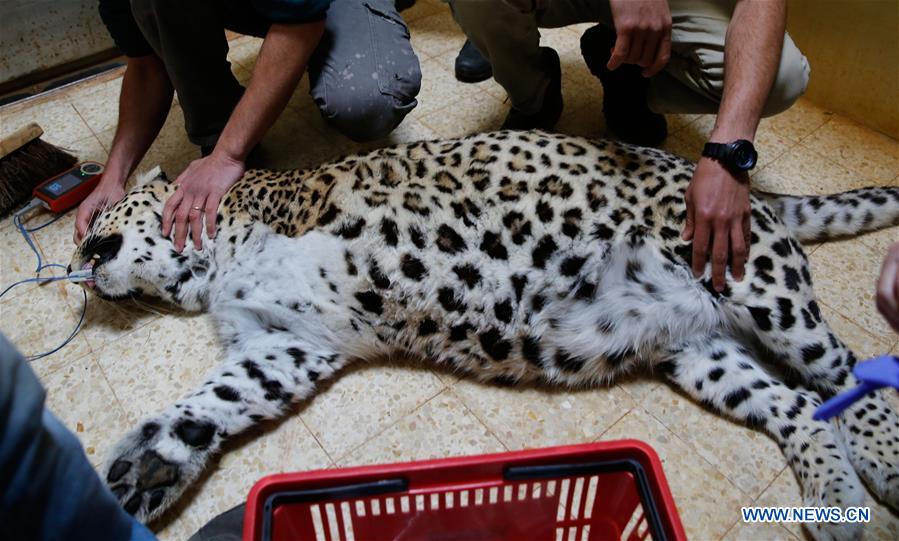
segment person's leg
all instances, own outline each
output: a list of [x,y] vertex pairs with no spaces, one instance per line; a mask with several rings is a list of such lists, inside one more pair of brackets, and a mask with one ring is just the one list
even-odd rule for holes
[[0,539],[78,539],[88,537],[95,540],[150,540],[155,538],[147,529],[127,515],[88,462],[78,439],[61,424],[44,406],[45,393],[33,371],[15,348],[0,333],[0,488]]
[[612,20],[610,15],[602,18],[603,22],[585,31],[581,38],[581,48],[583,57],[590,71],[601,80],[603,88],[603,111],[606,124],[610,132],[622,141],[642,146],[656,146],[662,143],[667,136],[667,123],[664,116],[650,109],[648,102],[650,80],[642,76],[642,67],[626,63],[611,71],[607,67],[617,36],[610,23],[604,22]]
[[552,129],[562,112],[561,80],[558,56],[552,49],[540,46],[539,27],[558,27],[597,19],[599,11],[598,3],[587,0],[448,0],[456,20],[469,39],[492,66],[494,79],[507,91],[513,108],[502,127],[515,129],[532,128]]
[[474,45],[470,40],[466,40],[459,52],[454,62],[454,70],[456,79],[461,82],[472,83],[480,82],[491,78],[493,74],[491,65],[489,61]]
[[[650,108],[659,113],[716,113],[723,93],[724,77],[725,38],[733,6],[731,2],[714,2],[710,0],[671,0],[670,5],[673,19],[671,60],[665,70],[651,80],[648,98]],[[776,77],[763,112],[765,117],[787,110],[804,92],[808,83],[810,71],[809,64],[790,37],[785,34],[780,63]]]
[[544,67],[543,55],[539,46],[539,35],[536,10],[519,10],[503,0],[449,0],[455,19],[471,42],[488,60],[493,67],[493,78],[507,91],[513,108],[527,114],[535,113],[542,107],[544,94],[551,81]]
[[176,0],[131,0],[134,17],[147,40],[164,63],[168,74],[176,90],[184,115],[186,130],[191,141],[202,147],[214,145],[244,90],[232,73],[227,59],[228,45],[224,30],[227,24],[239,24],[241,31],[257,33],[266,24],[250,8],[244,8],[241,16],[227,11],[239,7],[236,2],[221,3],[210,0],[194,0],[187,2]]
[[418,60],[411,46],[408,28],[396,9],[393,0],[370,0],[364,3],[356,0],[334,0],[329,8],[323,37],[309,64],[310,92],[325,119],[338,130],[355,141],[369,141],[385,136],[396,127],[417,104],[416,97],[420,89],[421,73]]

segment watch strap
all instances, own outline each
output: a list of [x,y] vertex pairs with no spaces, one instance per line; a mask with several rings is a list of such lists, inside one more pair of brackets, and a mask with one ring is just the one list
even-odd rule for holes
[[702,156],[708,157],[719,160],[724,160],[728,154],[728,144],[721,143],[707,142],[704,146],[702,153]]

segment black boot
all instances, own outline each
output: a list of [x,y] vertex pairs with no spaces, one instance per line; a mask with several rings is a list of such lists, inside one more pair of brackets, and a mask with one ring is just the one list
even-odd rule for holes
[[488,79],[492,77],[492,67],[490,63],[470,41],[466,40],[455,60],[455,76],[459,81],[469,83],[477,83]]
[[607,67],[616,38],[614,31],[602,25],[597,25],[584,32],[581,39],[581,48],[583,57],[591,73],[599,78],[603,87],[603,111],[609,130],[622,141],[641,146],[659,146],[667,136],[667,124],[664,115],[650,111],[647,101],[649,79],[641,75],[642,67],[625,63],[612,72]]
[[563,104],[561,90],[561,75],[560,60],[556,51],[548,47],[541,47],[545,71],[550,76],[550,82],[546,89],[541,107],[538,111],[532,114],[526,114],[512,107],[501,128],[503,129],[526,130],[535,129],[552,130],[562,114]]

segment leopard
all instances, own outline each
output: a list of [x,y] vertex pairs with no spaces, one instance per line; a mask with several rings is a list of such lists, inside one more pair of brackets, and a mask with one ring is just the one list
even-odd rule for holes
[[[868,187],[838,194],[803,196],[751,192],[751,229],[744,276],[738,281],[728,269],[725,289],[713,288],[710,262],[698,278],[692,271],[692,247],[681,233],[686,219],[685,196],[696,164],[662,150],[541,131],[498,131],[457,138],[401,144],[345,157],[305,170],[249,169],[224,197],[216,212],[217,232],[180,251],[161,233],[163,206],[177,188],[158,170],[99,216],[73,255],[70,268],[90,271],[84,287],[108,301],[153,296],[188,312],[207,312],[214,322],[222,359],[194,389],[160,412],[142,420],[115,444],[101,472],[115,497],[136,519],[151,522],[172,506],[231,439],[257,425],[287,416],[352,363],[394,357],[412,358],[486,383],[601,388],[633,373],[658,376],[712,412],[765,433],[777,443],[800,486],[804,505],[845,508],[864,505],[867,490],[890,508],[899,510],[899,419],[882,392],[870,392],[831,422],[813,419],[814,410],[827,398],[858,383],[851,372],[858,359],[826,322],[814,293],[809,263],[802,245],[855,235],[899,224],[899,187]],[[862,523],[805,523],[817,540],[860,538]]]

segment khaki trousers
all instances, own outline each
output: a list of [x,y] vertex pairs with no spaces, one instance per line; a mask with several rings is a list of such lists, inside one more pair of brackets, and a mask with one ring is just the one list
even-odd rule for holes
[[[470,40],[491,62],[495,79],[507,92],[514,107],[526,113],[533,113],[540,108],[549,79],[543,70],[539,45],[539,28],[554,28],[580,23],[594,22],[613,26],[608,0],[449,0],[456,20]],[[669,0],[672,22],[672,57],[664,70],[652,78],[649,93],[649,107],[658,113],[716,113],[724,90],[724,39],[736,0]],[[787,110],[807,88],[810,69],[807,61],[790,37],[785,34],[779,69],[763,112],[765,117]]]

